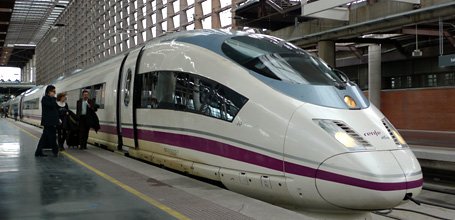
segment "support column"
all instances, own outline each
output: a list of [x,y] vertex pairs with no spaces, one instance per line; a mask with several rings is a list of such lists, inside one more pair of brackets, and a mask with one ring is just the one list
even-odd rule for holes
[[187,0],[180,0],[180,26],[179,30],[187,30],[188,19],[187,14],[187,9],[188,5]]
[[36,55],[33,55],[31,68],[30,75],[30,82],[36,82]]
[[[146,16],[143,11],[144,5],[143,0],[139,0],[138,2],[137,0],[137,5],[138,5],[136,10],[137,10],[138,17],[136,20],[137,27],[134,31],[133,29],[133,33],[135,33],[137,37],[137,41],[138,45],[140,45],[144,44],[145,40],[144,37],[146,38],[147,37],[143,35],[143,31],[146,29],[143,24],[144,24],[143,21],[144,20]],[[118,54],[118,51],[117,52]]]
[[167,12],[167,19],[166,17],[167,23],[167,27],[166,31],[170,32],[174,31],[175,26],[174,23],[173,18],[175,13],[173,5],[173,1],[168,1],[167,4],[167,8],[166,6]]
[[235,17],[236,13],[235,15],[235,10],[237,9],[237,5],[236,1],[238,0],[231,0],[231,29],[233,30],[237,30],[239,29],[237,25],[237,23]]
[[212,28],[217,29],[221,28],[221,24],[220,15],[221,5],[220,0],[212,0],[212,17],[211,15]]
[[203,29],[202,19],[203,17],[203,12],[202,3],[203,2],[196,0],[194,4],[195,11],[194,20],[194,29]]
[[152,4],[150,1],[146,1],[146,41],[148,41],[152,39],[156,33],[153,33],[152,30],[153,21],[152,17],[152,13],[153,7],[152,9]]
[[163,21],[163,15],[162,11],[164,7],[163,6],[163,0],[156,0],[156,19],[155,23],[156,27],[156,35],[155,37],[161,36],[163,33],[163,29],[162,25]]
[[371,103],[375,105],[379,110],[381,105],[380,106],[381,100],[380,98],[381,92],[381,46],[380,44],[370,44],[368,50],[368,89],[369,99]]
[[21,82],[26,82],[26,67],[22,67],[21,70],[21,80],[20,78]]
[[31,64],[32,60],[29,60],[26,65],[23,72],[22,71],[23,76],[23,80],[21,81],[25,82],[28,82],[30,78],[31,70]]
[[336,67],[335,52],[335,42],[333,41],[319,41],[318,44],[318,51],[319,57],[332,67],[334,68]]
[[[128,0],[122,0],[123,5],[122,8],[122,26],[120,26],[127,29],[131,28],[128,25],[128,12],[127,7],[129,3]],[[122,51],[125,51],[129,49],[128,42],[130,39],[129,40],[129,35],[122,35],[121,40],[122,38]],[[100,34],[102,40],[101,43],[100,53],[101,55],[100,59],[104,59],[104,53],[105,49],[103,45],[104,45],[105,40],[103,36],[103,33]],[[101,26],[102,30],[104,30],[101,21],[99,25]],[[101,19],[103,18],[102,15],[104,12],[103,10],[101,13]],[[161,24],[159,24],[159,27],[161,27]],[[101,6],[101,10],[103,7],[104,6]]]

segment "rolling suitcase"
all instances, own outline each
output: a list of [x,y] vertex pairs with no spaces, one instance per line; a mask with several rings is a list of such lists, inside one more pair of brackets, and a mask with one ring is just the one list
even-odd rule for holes
[[79,121],[77,115],[75,114],[71,111],[69,111],[69,114],[68,119],[66,122],[67,135],[66,140],[67,146],[70,147],[77,148],[79,144]]
[[74,147],[72,148],[77,148],[79,144],[79,134],[78,130],[71,130],[67,131],[67,137],[66,141],[67,145],[69,148]]

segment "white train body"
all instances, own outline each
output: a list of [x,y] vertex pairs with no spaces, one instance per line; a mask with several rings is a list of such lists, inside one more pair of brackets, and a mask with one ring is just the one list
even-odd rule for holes
[[[248,50],[256,41],[277,44],[306,57],[317,66],[324,65],[321,61],[278,39],[261,35],[251,35],[210,30],[179,33],[154,40],[144,47],[114,58],[56,82],[57,92],[66,91],[71,109],[75,110],[75,104],[83,88],[89,89],[101,106],[97,113],[101,123],[101,129],[98,133],[90,132],[90,142],[106,146],[111,149],[128,151],[131,156],[146,160],[194,175],[220,181],[229,189],[274,203],[298,209],[347,212],[390,208],[405,202],[405,197],[418,195],[422,186],[422,175],[420,166],[414,155],[382,113],[367,101],[355,85],[332,76],[334,85],[321,85],[308,82],[303,86],[290,77],[290,81],[273,79],[248,68],[249,62],[242,64],[242,58],[234,53],[254,54]],[[272,71],[291,71],[288,66],[280,64],[279,56],[271,54],[253,59],[264,63],[254,64],[254,68],[268,67]],[[36,96],[25,94],[24,102]],[[354,99],[354,105],[348,105]]]
[[37,86],[28,90],[24,93],[22,94],[24,98],[23,99],[21,105],[21,115],[20,113],[21,120],[27,123],[32,124],[37,126],[41,126],[41,116],[42,112],[41,107],[41,98],[43,97],[44,93],[44,86],[40,85],[42,86]]

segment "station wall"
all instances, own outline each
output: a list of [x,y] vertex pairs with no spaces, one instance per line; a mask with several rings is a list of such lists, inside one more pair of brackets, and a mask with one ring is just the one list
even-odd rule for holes
[[391,90],[383,90],[381,93],[381,110],[389,119],[394,125],[403,135],[406,140],[411,144],[431,145],[449,147],[455,147],[455,87],[449,87],[445,88],[425,88],[413,89]]

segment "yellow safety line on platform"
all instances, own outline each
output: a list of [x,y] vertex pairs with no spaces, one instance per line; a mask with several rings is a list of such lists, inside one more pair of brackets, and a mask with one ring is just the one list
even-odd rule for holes
[[[134,195],[138,197],[152,205],[166,212],[176,218],[182,220],[187,220],[191,219],[182,214],[163,204],[157,201],[127,185],[110,176],[78,159],[66,152],[59,152],[61,153],[67,157],[85,167],[98,175],[115,184]],[[38,137],[23,128],[20,127],[13,123],[13,124],[24,132],[37,139],[38,139]]]

